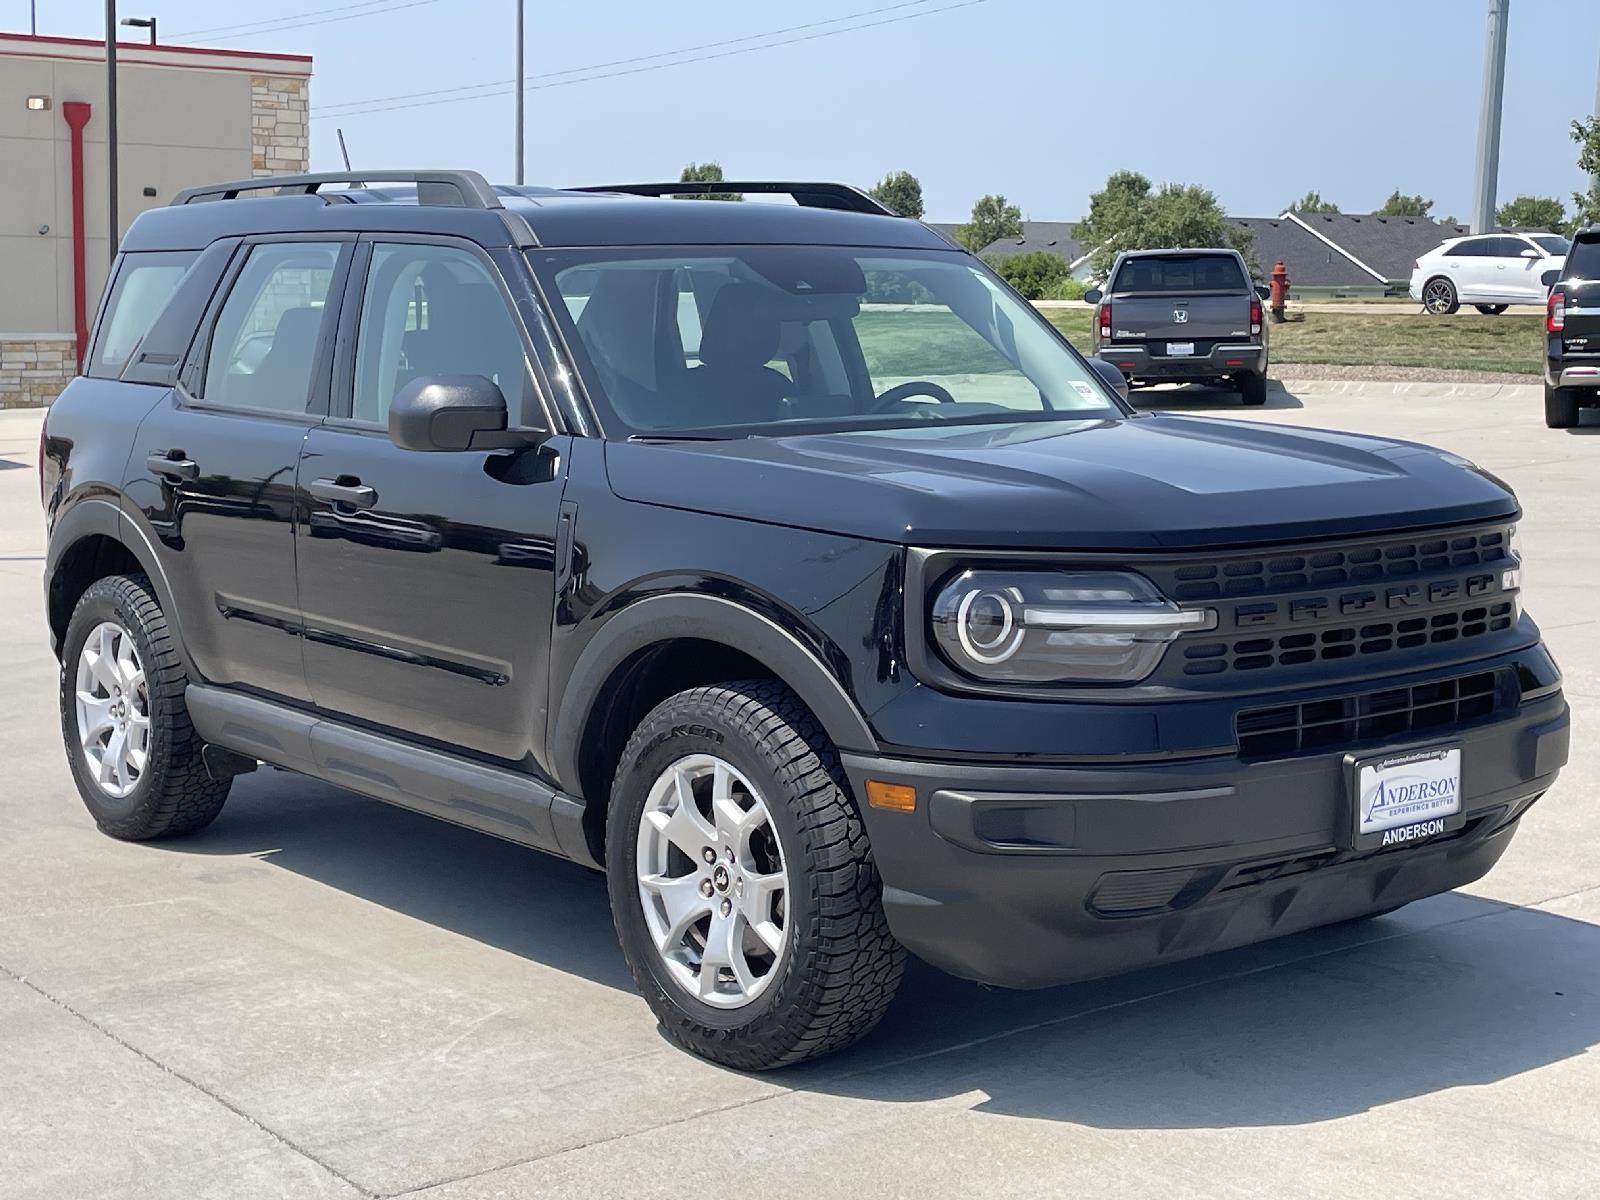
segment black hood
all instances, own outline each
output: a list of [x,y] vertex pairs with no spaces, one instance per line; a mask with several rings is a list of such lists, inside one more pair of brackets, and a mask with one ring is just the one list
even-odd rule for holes
[[1517,501],[1504,485],[1460,460],[1428,447],[1375,437],[1220,419],[1160,415],[1127,419],[949,426],[676,443],[612,443],[606,450],[611,485],[619,496],[630,500],[921,546],[1148,549],[1235,545],[1439,526],[1515,515]]

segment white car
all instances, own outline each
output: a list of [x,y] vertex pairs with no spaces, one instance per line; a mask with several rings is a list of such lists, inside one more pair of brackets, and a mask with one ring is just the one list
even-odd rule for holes
[[1498,314],[1511,304],[1544,304],[1548,290],[1541,280],[1546,271],[1562,269],[1570,244],[1564,236],[1543,233],[1474,235],[1451,240],[1416,260],[1408,293],[1431,314],[1453,314],[1463,302],[1473,304],[1484,314]]

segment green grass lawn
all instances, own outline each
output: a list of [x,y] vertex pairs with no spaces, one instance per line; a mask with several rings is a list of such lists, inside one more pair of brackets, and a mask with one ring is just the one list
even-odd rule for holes
[[[1474,312],[1437,317],[1415,312],[1378,313],[1305,313],[1301,319],[1270,327],[1271,361],[1280,364],[1299,363],[1402,366],[1441,369],[1464,369],[1536,375],[1542,372],[1544,348],[1543,318],[1532,315],[1483,316]],[[1043,314],[1083,351],[1088,349],[1091,310],[1048,310]]]

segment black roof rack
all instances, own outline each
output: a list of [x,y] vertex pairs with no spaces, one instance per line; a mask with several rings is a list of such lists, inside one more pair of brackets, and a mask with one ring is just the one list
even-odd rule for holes
[[361,187],[377,183],[408,183],[416,185],[418,205],[490,209],[503,209],[499,196],[481,174],[468,170],[372,170],[260,177],[192,188],[179,192],[169,204],[176,206],[199,202],[234,199],[244,192],[272,190],[278,195],[314,195],[323,185],[337,184]]
[[686,181],[655,183],[631,183],[601,186],[589,185],[565,189],[574,192],[613,193],[654,197],[705,194],[748,193],[791,195],[799,206],[829,209],[877,215],[898,216],[892,210],[857,188],[841,183],[819,182],[731,181]]

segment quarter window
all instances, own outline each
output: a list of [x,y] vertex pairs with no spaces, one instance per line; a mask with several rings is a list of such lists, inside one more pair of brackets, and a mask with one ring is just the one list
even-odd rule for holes
[[361,422],[383,424],[395,393],[421,376],[474,374],[488,378],[500,387],[515,421],[529,372],[519,330],[493,275],[476,256],[459,248],[424,244],[376,244],[373,250],[363,295],[356,349],[352,417]]
[[101,329],[88,374],[105,378],[117,377],[137,346],[176,293],[179,283],[197,256],[196,250],[152,253],[132,253],[125,255],[108,299]]
[[327,299],[341,247],[336,243],[271,243],[254,246],[217,318],[211,340],[202,393],[207,401],[225,406],[277,413],[304,413],[308,408],[314,364]]

